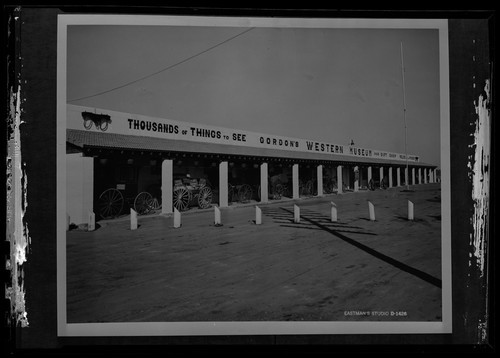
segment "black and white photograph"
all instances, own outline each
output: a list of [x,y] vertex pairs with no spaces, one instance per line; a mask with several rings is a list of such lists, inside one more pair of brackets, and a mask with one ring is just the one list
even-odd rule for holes
[[5,5],[4,42],[6,73],[6,203],[4,351],[11,355],[38,354],[143,356],[176,353],[273,352],[304,356],[321,353],[494,355],[495,351],[495,249],[494,154],[495,149],[494,94],[495,10],[349,9],[151,5],[72,5]]
[[58,36],[58,191],[58,260],[59,334],[64,335],[98,335],[326,333],[450,333],[451,289],[449,199],[449,116],[448,112],[446,23],[438,20],[359,20],[241,19],[129,16],[62,16]]

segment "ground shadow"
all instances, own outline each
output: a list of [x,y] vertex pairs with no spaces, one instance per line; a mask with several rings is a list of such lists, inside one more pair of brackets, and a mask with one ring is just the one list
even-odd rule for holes
[[[329,233],[375,257],[399,269],[423,280],[439,288],[442,288],[442,281],[435,277],[415,268],[405,264],[395,259],[375,250],[344,235],[324,225],[319,222],[305,216],[301,216],[301,218]],[[280,209],[286,212],[293,214],[293,211],[282,207]]]
[[441,215],[427,215],[430,217],[434,219],[435,220],[441,221]]
[[414,218],[413,220],[409,220],[408,217],[406,217],[398,215],[393,216],[397,219],[405,221],[418,222],[426,222],[426,220],[419,218]]
[[92,232],[97,230],[101,228],[102,226],[98,223],[95,224],[95,229],[90,231],[88,229],[88,224],[84,224],[78,225],[72,223],[72,224],[69,225],[68,231],[75,231],[88,232]]

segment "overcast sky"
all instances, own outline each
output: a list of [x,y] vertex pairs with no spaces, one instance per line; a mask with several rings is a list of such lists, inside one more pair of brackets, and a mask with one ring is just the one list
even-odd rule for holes
[[404,53],[408,139],[408,153],[419,155],[423,162],[440,165],[440,140],[439,51],[438,30],[259,28],[164,26],[68,26],[67,103],[170,119],[348,145],[352,138],[357,146],[394,152],[404,153],[403,97],[400,49],[403,41]]

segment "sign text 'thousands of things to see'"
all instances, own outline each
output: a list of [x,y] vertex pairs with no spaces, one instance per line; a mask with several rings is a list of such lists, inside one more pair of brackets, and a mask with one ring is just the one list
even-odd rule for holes
[[[67,112],[67,128],[103,132],[96,126],[85,126],[82,117],[83,112],[103,113],[111,117],[111,121],[104,131],[111,133],[160,138],[175,140],[181,140],[219,144],[233,145],[262,148],[270,148],[301,152],[312,152],[336,155],[371,158],[383,160],[406,160],[405,154],[395,153],[332,143],[265,134],[254,132],[176,121],[130,114],[112,111],[72,105],[68,105]],[[407,161],[419,162],[418,156],[409,155]]]

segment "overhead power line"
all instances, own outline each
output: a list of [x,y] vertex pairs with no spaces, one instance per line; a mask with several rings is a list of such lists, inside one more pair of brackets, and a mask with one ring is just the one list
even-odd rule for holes
[[214,49],[245,34],[253,29],[253,27],[245,30],[229,38],[206,49],[200,52],[186,58],[180,61],[148,75],[142,77],[118,86],[114,87],[110,89],[86,96],[73,99],[67,100],[67,102],[74,102],[90,98],[95,97],[120,89],[130,85],[141,81],[154,76],[178,66],[191,60]]

